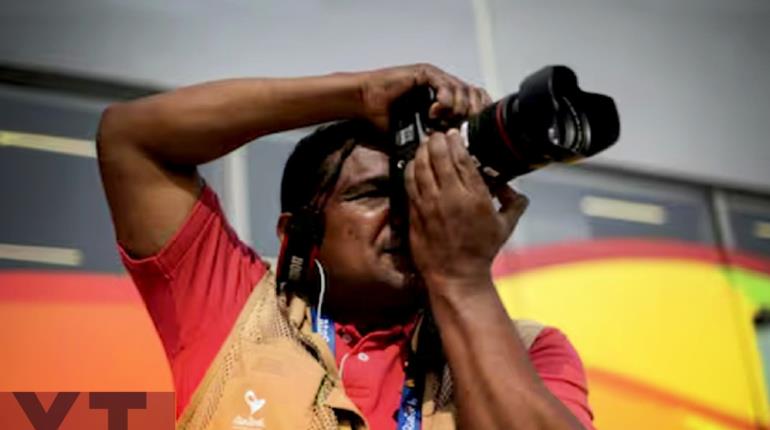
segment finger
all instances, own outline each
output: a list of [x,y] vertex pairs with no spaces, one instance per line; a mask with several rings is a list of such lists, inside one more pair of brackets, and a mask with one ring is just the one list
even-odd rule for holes
[[434,87],[436,90],[436,101],[431,106],[429,110],[429,117],[433,119],[448,119],[455,116],[456,92],[456,83],[451,79],[447,77],[441,84],[439,87]]
[[445,112],[451,112],[454,104],[453,95],[453,88],[447,81],[440,86],[436,88],[436,111],[444,113]]
[[454,110],[454,87],[448,82],[440,87],[436,88],[436,101],[431,106],[429,110],[429,118],[434,119],[443,119],[452,117]]
[[[442,102],[434,102],[429,109],[429,118],[434,119],[442,118],[446,118],[452,116],[453,108],[452,96],[450,95],[448,101],[449,104],[442,104]],[[446,93],[451,95],[451,91]]]
[[473,192],[488,192],[486,185],[478,172],[477,167],[464,145],[464,142],[457,129],[452,129],[446,134],[450,142],[449,148],[452,159],[461,182],[465,188]]
[[504,184],[494,191],[501,204],[501,206],[498,212],[502,216],[506,230],[506,236],[510,235],[528,206],[529,200],[525,195],[518,193],[506,184]]
[[415,177],[415,165],[414,161],[410,161],[405,170],[405,185],[409,201],[408,204],[409,217],[407,221],[408,223],[409,234],[408,236],[411,243],[416,238],[421,238],[424,233],[424,221],[421,209],[423,201],[420,196]]
[[431,65],[424,65],[423,68],[425,75],[425,82],[434,88],[438,89],[442,87],[453,88],[464,83],[459,78],[436,67]]
[[[428,147],[425,142],[419,146],[413,161],[414,165],[414,173],[415,181],[421,202],[426,199],[436,198],[439,194],[438,187],[431,168],[429,158]],[[438,138],[439,133],[435,133],[430,138]]]
[[423,217],[419,209],[414,205],[409,205],[409,227],[410,231],[418,233],[418,236],[410,235],[410,238],[417,238],[421,239],[423,237],[425,229],[425,222]]
[[456,169],[453,163],[448,144],[448,136],[446,139],[443,134],[434,133],[428,140],[426,144],[428,149],[429,159],[437,185],[441,189],[455,186],[459,184],[460,180]]
[[468,116],[469,112],[470,105],[470,101],[469,86],[465,84],[461,83],[454,87],[454,93],[453,116],[459,118],[464,118]]
[[431,106],[429,110],[429,118],[438,118],[451,116],[454,105],[454,83],[447,75],[443,75],[439,78],[434,79],[431,83],[431,85],[436,92],[436,101]]
[[425,248],[425,221],[422,215],[415,205],[410,205],[409,210],[409,240],[410,253],[413,259],[416,257],[420,258],[419,251]]
[[404,182],[408,197],[412,201],[416,201],[420,199],[419,189],[416,182],[415,173],[415,164],[413,159],[407,165],[405,169],[404,177],[405,181]]
[[478,88],[471,88],[470,92],[469,107],[469,115],[475,115],[481,112],[485,105],[483,100],[483,96],[482,89]]
[[429,109],[429,118],[436,118],[446,114],[446,112],[451,112],[453,107],[453,84],[452,80],[448,74],[442,70],[429,64],[416,64],[417,76],[415,80],[415,85],[430,85],[436,92],[436,99]]

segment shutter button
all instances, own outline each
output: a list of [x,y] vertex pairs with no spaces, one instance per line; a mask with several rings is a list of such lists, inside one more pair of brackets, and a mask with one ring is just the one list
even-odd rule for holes
[[357,357],[361,362],[366,362],[369,360],[369,356],[366,353],[362,352],[358,354]]

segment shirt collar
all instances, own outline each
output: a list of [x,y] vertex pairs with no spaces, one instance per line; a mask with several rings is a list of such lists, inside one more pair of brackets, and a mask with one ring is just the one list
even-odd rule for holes
[[410,339],[414,333],[421,315],[420,312],[409,319],[406,323],[394,325],[390,327],[375,330],[370,332],[363,336],[353,323],[343,324],[336,324],[336,333],[340,336],[351,346],[356,344],[365,339],[374,343],[377,343],[384,346],[390,344]]

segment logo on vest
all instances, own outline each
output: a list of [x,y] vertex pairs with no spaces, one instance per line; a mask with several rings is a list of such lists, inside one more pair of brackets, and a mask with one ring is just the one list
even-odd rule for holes
[[266,399],[259,399],[256,395],[253,390],[247,390],[244,395],[244,400],[249,408],[249,415],[247,419],[239,415],[234,418],[232,422],[232,428],[236,430],[240,430],[261,429],[265,428],[264,418],[257,419],[252,416],[266,405]]

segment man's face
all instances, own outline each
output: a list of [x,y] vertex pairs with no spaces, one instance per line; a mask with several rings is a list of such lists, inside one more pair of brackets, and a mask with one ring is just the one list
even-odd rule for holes
[[319,256],[329,275],[331,287],[329,291],[333,300],[377,300],[378,307],[389,308],[412,303],[414,293],[409,286],[409,265],[405,259],[404,248],[399,245],[397,238],[393,236],[389,221],[389,167],[387,154],[359,144],[345,161],[338,180],[328,200],[325,211],[325,233]]

